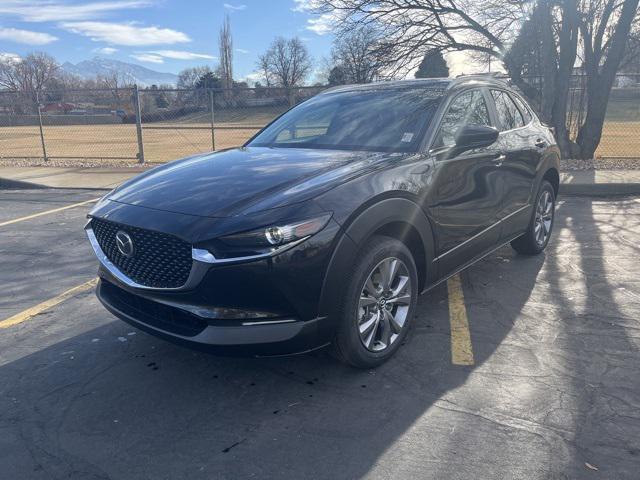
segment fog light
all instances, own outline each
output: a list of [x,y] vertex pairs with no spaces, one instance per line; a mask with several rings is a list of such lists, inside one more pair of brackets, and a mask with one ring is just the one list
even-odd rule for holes
[[284,241],[285,235],[280,227],[270,227],[265,230],[265,234],[266,238],[271,245],[279,245]]

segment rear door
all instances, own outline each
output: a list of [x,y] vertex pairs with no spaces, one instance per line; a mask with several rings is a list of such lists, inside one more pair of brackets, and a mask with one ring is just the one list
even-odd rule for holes
[[452,99],[446,109],[432,145],[431,152],[435,160],[434,184],[431,210],[435,225],[437,257],[440,276],[445,276],[453,272],[466,263],[490,249],[497,243],[501,236],[498,222],[502,205],[501,157],[501,151],[494,146],[469,150],[458,154],[454,154],[455,135],[458,129],[466,124],[493,126],[487,99],[488,92],[479,88],[473,88],[462,92]]
[[[530,208],[537,167],[541,153],[546,145],[538,144],[543,140],[539,138],[539,132],[533,121],[533,117],[522,101],[505,90],[493,88],[490,91],[495,107],[495,112],[500,133],[497,146],[506,155],[502,166],[504,186],[504,202],[501,209],[500,216],[503,221],[502,238],[507,239],[525,230],[530,218]],[[516,102],[520,103],[519,107]]]

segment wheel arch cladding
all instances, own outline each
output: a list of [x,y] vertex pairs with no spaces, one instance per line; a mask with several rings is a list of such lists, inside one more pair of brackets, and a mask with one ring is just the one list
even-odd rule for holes
[[319,314],[331,317],[334,312],[332,307],[337,303],[331,300],[344,293],[344,282],[362,246],[374,235],[384,235],[397,239],[406,245],[414,257],[419,278],[419,288],[422,289],[428,277],[435,275],[429,264],[434,258],[434,240],[430,223],[426,215],[418,205],[408,199],[400,198],[387,198],[367,208],[344,226],[344,231],[333,253],[325,278],[322,290],[319,307]]
[[560,181],[559,173],[557,169],[552,167],[547,169],[542,178],[543,180],[547,180],[553,186],[555,196],[557,197],[559,189]]

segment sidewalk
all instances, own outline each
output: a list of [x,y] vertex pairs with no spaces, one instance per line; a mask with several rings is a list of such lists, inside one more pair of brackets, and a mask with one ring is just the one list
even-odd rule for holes
[[640,170],[586,170],[582,171],[567,171],[560,174],[561,180],[560,195],[599,196],[624,195],[640,195]]
[[[11,188],[47,188],[110,189],[150,167],[109,168],[19,167],[12,167],[0,166],[0,187]],[[640,195],[640,170],[590,170],[586,171],[571,171],[561,173],[561,184],[560,193],[566,195]]]
[[111,189],[128,179],[148,169],[150,167],[104,168],[75,168],[53,167],[14,167],[0,166],[0,187],[3,183],[9,188],[13,186],[20,188],[28,188],[32,186],[36,188],[48,187],[55,188],[100,189],[106,190]]

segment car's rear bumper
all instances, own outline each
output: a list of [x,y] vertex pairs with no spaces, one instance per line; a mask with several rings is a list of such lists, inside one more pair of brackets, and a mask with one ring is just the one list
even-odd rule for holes
[[160,303],[152,299],[134,294],[102,278],[96,290],[97,296],[103,305],[115,316],[144,331],[173,342],[223,355],[239,355],[260,356],[287,355],[301,353],[323,347],[329,343],[326,326],[327,320],[323,317],[306,320],[291,318],[268,319],[257,321],[223,321],[204,318],[175,306]]

